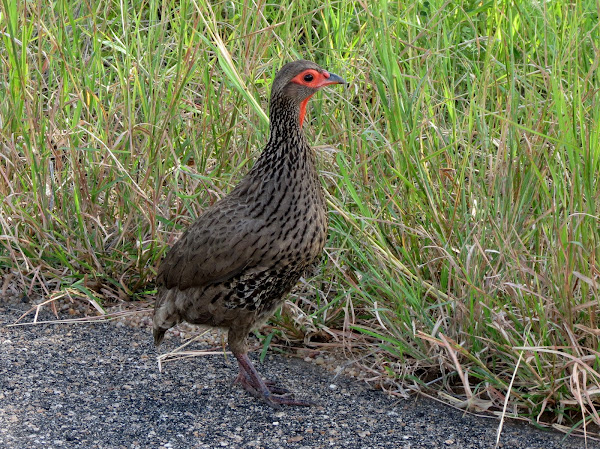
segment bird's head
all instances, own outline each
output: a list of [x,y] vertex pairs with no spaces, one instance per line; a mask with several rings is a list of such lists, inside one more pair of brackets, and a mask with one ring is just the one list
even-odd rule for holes
[[313,62],[305,60],[298,60],[286,64],[278,72],[273,83],[271,95],[271,110],[274,106],[274,102],[281,101],[299,108],[299,125],[302,126],[308,101],[319,89],[325,86],[335,84],[347,84],[341,77],[323,69]]

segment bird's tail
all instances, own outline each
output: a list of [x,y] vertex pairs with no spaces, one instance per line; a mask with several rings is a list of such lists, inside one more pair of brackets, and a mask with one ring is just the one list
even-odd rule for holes
[[159,346],[163,341],[166,331],[175,325],[180,321],[179,315],[175,310],[175,301],[177,293],[176,289],[167,290],[163,288],[158,288],[157,298],[154,309],[153,320],[153,334],[155,346]]
[[155,327],[153,330],[154,343],[157,348],[162,342],[164,338],[165,333],[167,329],[159,328]]

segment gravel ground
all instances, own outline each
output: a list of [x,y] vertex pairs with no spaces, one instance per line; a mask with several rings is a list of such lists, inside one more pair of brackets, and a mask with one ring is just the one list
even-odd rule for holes
[[[498,420],[472,416],[423,398],[396,400],[353,380],[344,379],[303,360],[270,355],[257,369],[266,377],[279,380],[301,397],[315,400],[319,407],[271,409],[231,383],[237,372],[236,361],[221,354],[168,362],[159,373],[149,330],[111,322],[6,327],[27,309],[21,305],[0,305],[0,448],[205,448],[241,447],[258,448],[494,448]],[[585,448],[584,440],[507,421],[504,426],[500,448]],[[173,348],[173,337],[160,352]],[[600,447],[598,443],[588,441],[588,448]],[[39,319],[54,319],[45,313]]]

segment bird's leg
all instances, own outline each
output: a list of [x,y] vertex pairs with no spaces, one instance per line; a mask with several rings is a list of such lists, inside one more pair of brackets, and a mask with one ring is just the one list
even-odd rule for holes
[[[316,405],[310,401],[296,400],[287,390],[273,386],[269,387],[267,383],[260,376],[246,353],[238,353],[234,352],[234,355],[238,361],[239,367],[239,373],[235,381],[241,384],[243,388],[259,399],[263,399],[268,404],[274,408],[278,408],[280,404],[285,405],[310,406]],[[289,395],[285,396],[286,392]],[[272,385],[272,382],[268,382]]]
[[[291,391],[284,387],[277,385],[275,381],[267,379],[262,378],[262,380],[266,386],[269,391],[273,394],[278,395],[284,395],[292,397],[295,395]],[[240,368],[238,375],[233,383],[248,384],[249,387],[254,388],[251,387],[252,381],[250,377],[244,369]]]
[[[290,397],[294,397],[294,395],[291,391],[284,387],[277,385],[275,381],[267,379],[260,377],[270,392],[275,395],[284,395]],[[252,385],[252,381],[249,375],[244,368],[240,366],[239,373],[233,383],[238,383],[242,384],[246,388],[251,388],[255,390]]]

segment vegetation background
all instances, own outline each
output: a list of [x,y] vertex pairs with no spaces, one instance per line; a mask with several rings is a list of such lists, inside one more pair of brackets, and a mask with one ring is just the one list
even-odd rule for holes
[[600,101],[599,3],[594,1],[355,1],[343,0],[272,2],[177,0],[24,1],[0,0],[0,265],[3,294],[10,288],[52,299],[63,296],[91,298],[101,304],[115,298],[136,299],[151,295],[157,266],[166,249],[205,207],[228,192],[246,171],[268,138],[267,104],[271,79],[283,63],[300,57],[313,60],[350,81],[349,89],[327,89],[312,100],[305,129],[316,149],[330,210],[330,236],[320,270],[288,300],[265,344],[276,334],[286,339],[346,348],[391,393],[419,390],[466,409],[485,410],[598,437],[600,398],[599,290],[600,280]]

